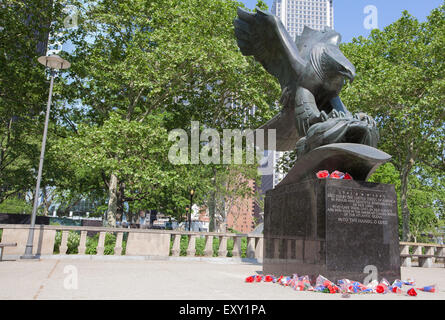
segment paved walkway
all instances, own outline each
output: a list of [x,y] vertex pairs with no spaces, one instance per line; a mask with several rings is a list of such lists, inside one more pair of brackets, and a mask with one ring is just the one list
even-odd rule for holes
[[[339,293],[334,295],[312,292],[297,292],[289,288],[270,283],[244,283],[245,278],[262,270],[262,266],[258,264],[191,261],[105,261],[65,260],[15,261],[0,261],[0,299],[126,299],[133,300],[137,299],[174,300],[181,299],[216,300],[272,300],[343,299]],[[437,283],[440,292],[434,293],[419,292],[417,297],[392,294],[351,295],[349,300],[380,299],[438,299],[445,300],[445,268],[402,268],[402,279],[414,278],[418,287]]]

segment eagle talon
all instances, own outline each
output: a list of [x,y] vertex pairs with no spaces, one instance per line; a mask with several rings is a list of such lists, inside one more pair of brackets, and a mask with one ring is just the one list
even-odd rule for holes
[[332,109],[332,117],[336,118],[340,117],[340,115],[338,111],[334,109],[333,111]]
[[324,122],[328,120],[329,118],[329,117],[326,113],[325,111],[321,111],[320,113],[320,117],[319,117],[322,123],[323,122]]

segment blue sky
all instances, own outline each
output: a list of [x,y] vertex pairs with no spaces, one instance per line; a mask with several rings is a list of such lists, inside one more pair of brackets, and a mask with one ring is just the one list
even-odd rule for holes
[[[361,35],[367,37],[371,31],[364,27],[364,21],[367,15],[364,12],[364,8],[369,5],[373,5],[377,8],[378,28],[381,29],[395,21],[400,17],[403,10],[407,10],[412,15],[421,21],[425,21],[431,10],[438,7],[445,2],[443,0],[334,0],[334,29],[342,35],[342,42],[349,42],[353,37],[357,37]],[[248,8],[253,9],[258,0],[237,0],[244,3]],[[271,10],[273,0],[264,0]]]

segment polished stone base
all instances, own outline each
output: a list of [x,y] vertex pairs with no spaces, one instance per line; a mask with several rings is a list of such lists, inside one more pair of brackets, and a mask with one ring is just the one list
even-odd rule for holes
[[[397,207],[395,190],[392,185],[370,183],[361,181],[326,179],[315,179],[283,185],[267,192],[265,203],[264,248],[263,272],[267,274],[282,275],[308,275],[314,280],[320,274],[333,281],[345,278],[362,282],[374,275],[379,279],[384,278],[390,281],[400,278],[400,266]],[[378,273],[370,275],[370,270]]]

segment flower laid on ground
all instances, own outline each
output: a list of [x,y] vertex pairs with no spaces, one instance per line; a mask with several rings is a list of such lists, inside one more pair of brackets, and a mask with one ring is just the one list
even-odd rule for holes
[[389,282],[385,279],[382,279],[382,280],[376,288],[376,292],[381,294],[383,293],[387,293],[389,290],[389,286],[390,286]]
[[414,288],[412,288],[408,290],[407,294],[411,296],[417,296],[417,293]]
[[426,286],[422,288],[417,288],[418,290],[426,292],[432,292],[432,293],[436,292],[436,285],[432,285],[430,286]]
[[[245,282],[251,283],[256,282],[268,282],[277,283],[283,286],[291,287],[296,291],[310,291],[333,294],[341,293],[343,297],[349,297],[350,294],[357,294],[370,293],[385,294],[390,292],[400,294],[404,292],[402,289],[404,285],[407,286],[413,286],[415,282],[411,279],[404,281],[397,279],[391,285],[384,277],[379,283],[376,279],[366,285],[356,281],[352,281],[348,279],[341,279],[336,284],[321,275],[316,278],[315,286],[312,286],[310,279],[308,275],[298,277],[295,273],[293,276],[284,276],[276,277],[272,275],[261,276],[257,275],[250,276],[245,279]],[[416,289],[426,292],[436,292],[436,285],[422,287]],[[411,287],[406,293],[410,296],[417,296],[415,289]]]

